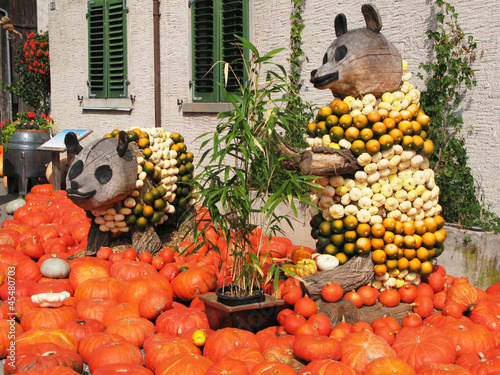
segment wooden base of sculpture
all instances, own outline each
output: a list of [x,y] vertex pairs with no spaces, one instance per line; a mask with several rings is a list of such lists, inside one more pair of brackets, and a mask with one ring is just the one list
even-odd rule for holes
[[328,271],[318,272],[312,275],[304,277],[301,285],[305,293],[313,299],[317,299],[321,298],[321,290],[323,286],[330,282],[335,282],[342,286],[344,293],[357,289],[361,286],[369,284],[374,279],[374,265],[370,255],[369,254],[352,258],[345,264]]

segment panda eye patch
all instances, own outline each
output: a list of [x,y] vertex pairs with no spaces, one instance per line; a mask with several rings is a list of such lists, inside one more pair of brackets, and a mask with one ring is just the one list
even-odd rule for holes
[[79,161],[74,162],[71,167],[68,173],[68,176],[69,180],[72,180],[79,176],[82,173],[83,169],[83,161],[81,160],[77,160]]
[[111,180],[113,173],[112,168],[108,165],[102,165],[97,168],[95,172],[95,176],[98,182],[102,185],[106,184],[107,183]]
[[346,46],[344,45],[343,45],[336,48],[335,53],[335,61],[339,61],[343,59],[346,56],[347,52],[348,51]]
[[328,55],[326,52],[323,59],[323,65],[327,63],[328,61]]

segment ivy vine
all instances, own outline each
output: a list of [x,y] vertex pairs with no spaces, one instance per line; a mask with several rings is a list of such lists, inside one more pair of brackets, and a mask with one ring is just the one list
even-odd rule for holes
[[284,136],[285,141],[291,145],[297,147],[305,147],[306,145],[303,137],[305,126],[314,116],[315,107],[311,103],[303,101],[300,95],[300,91],[302,86],[301,79],[302,65],[304,61],[309,61],[302,47],[302,34],[305,26],[302,17],[305,5],[305,0],[291,0],[292,6],[290,17],[291,24],[290,35],[290,55],[288,59],[290,66],[288,77],[289,82],[287,95],[288,103],[286,110],[287,117],[292,119],[287,125],[287,130]]
[[[477,58],[477,45],[472,36],[466,36],[458,22],[458,15],[454,7],[444,0],[434,0],[440,11],[436,15],[436,30],[429,30],[425,33],[432,42],[435,55],[434,62],[419,65],[428,75],[426,83],[426,91],[422,93],[421,104],[426,113],[431,117],[434,129],[431,136],[436,151],[430,158],[431,166],[436,174],[436,182],[440,187],[440,203],[443,208],[442,214],[447,222],[456,223],[465,228],[478,227],[485,230],[500,231],[500,218],[489,210],[483,202],[470,169],[462,130],[464,122],[457,109],[464,98],[465,92],[477,83],[471,66]],[[419,72],[418,76],[423,79],[423,75]]]

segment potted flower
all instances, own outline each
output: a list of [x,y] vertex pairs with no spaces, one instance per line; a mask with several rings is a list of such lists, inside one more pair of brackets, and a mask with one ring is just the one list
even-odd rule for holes
[[28,113],[18,113],[15,121],[7,120],[4,122],[0,122],[0,146],[3,150],[3,175],[8,178],[8,185],[9,191],[12,191],[14,186],[11,182],[18,178],[20,183],[19,188],[20,193],[24,193],[27,186],[25,182],[26,178],[40,178],[45,176],[46,167],[51,160],[51,153],[44,151],[37,151],[37,148],[49,140],[51,136],[51,131],[54,125],[53,119],[44,114],[36,115],[32,111]]
[[0,122],[0,144],[4,146],[4,150],[7,151],[9,142],[16,131],[37,131],[46,134],[46,136],[41,136],[47,140],[50,138],[50,132],[54,125],[53,119],[45,114],[37,115],[33,112],[29,112],[27,113],[17,113],[17,120],[12,121],[8,119],[4,122]]
[[[276,289],[279,275],[279,265],[273,261],[272,256],[266,243],[272,236],[282,232],[281,226],[284,222],[292,226],[288,216],[280,215],[276,209],[281,203],[288,203],[296,216],[295,199],[307,204],[311,204],[303,186],[315,186],[310,180],[314,176],[306,176],[286,170],[282,166],[282,157],[277,149],[279,128],[285,128],[288,122],[284,109],[288,101],[286,97],[288,82],[285,69],[281,66],[271,62],[272,57],[282,50],[278,49],[261,56],[255,46],[243,38],[239,38],[242,42],[237,44],[251,53],[251,58],[243,59],[248,81],[240,84],[239,93],[231,93],[221,88],[235,109],[218,114],[220,121],[215,131],[202,135],[202,155],[198,169],[202,172],[195,178],[196,192],[212,223],[224,239],[224,244],[209,244],[224,256],[227,282],[220,293],[232,297],[243,297],[262,292],[263,285],[273,280]],[[195,229],[195,238],[201,237],[208,241],[203,229]],[[226,80],[230,67],[225,64]]]

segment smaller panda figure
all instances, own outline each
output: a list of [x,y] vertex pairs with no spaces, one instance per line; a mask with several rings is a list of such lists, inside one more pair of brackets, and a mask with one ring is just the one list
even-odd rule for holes
[[76,157],[68,171],[66,180],[67,196],[80,207],[88,211],[112,207],[114,203],[122,200],[128,196],[135,188],[137,176],[137,159],[125,132],[121,132],[118,139],[114,138],[104,138],[93,142],[83,149],[74,133],[69,133],[65,139],[65,143],[70,153],[75,153]]

